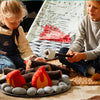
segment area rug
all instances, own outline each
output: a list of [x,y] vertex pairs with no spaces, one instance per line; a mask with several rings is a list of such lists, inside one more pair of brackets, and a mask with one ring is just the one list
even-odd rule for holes
[[71,71],[69,77],[70,82],[71,81],[72,86],[82,86],[86,85],[84,86],[89,85],[87,86],[96,85],[100,85],[100,81],[94,81],[90,78],[92,77],[87,77],[83,76],[80,74],[73,71]]
[[[71,85],[74,86],[89,86],[96,85],[100,85],[100,81],[94,81],[90,78],[92,77],[85,77],[80,74],[81,73],[76,73],[75,71],[71,70],[69,76],[69,80],[71,81]],[[61,65],[61,67],[66,67],[62,65],[59,61],[60,60],[54,60],[52,61],[47,62],[50,63],[58,65]]]

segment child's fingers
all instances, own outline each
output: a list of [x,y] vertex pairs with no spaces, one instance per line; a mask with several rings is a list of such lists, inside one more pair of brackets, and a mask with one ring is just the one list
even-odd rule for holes
[[45,61],[47,60],[42,57],[38,57],[34,60],[36,61],[40,61],[47,62]]

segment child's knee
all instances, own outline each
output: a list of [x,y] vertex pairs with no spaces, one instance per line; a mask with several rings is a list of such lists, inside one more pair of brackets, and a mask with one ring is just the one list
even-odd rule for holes
[[15,69],[15,65],[14,64],[9,62],[10,63],[6,63],[2,62],[1,64],[0,62],[0,74],[3,73],[3,69],[6,68],[11,68]]
[[12,62],[7,63],[9,64],[5,64],[5,67],[10,68],[16,69],[14,68],[16,68],[14,63]]
[[6,68],[11,68],[15,69],[15,64],[8,58],[4,56],[3,56],[1,57],[0,58],[0,74],[3,73],[3,69]]

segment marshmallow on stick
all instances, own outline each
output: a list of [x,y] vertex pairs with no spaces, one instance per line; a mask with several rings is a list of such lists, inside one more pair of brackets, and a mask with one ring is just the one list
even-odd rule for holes
[[44,57],[48,59],[53,59],[57,56],[68,57],[72,57],[72,55],[68,55],[60,53],[56,53],[55,50],[49,48],[45,50],[44,53]]

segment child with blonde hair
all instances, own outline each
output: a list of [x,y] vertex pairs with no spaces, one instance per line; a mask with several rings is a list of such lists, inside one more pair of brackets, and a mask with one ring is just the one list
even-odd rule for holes
[[20,23],[23,18],[27,13],[27,11],[24,6],[22,2],[20,1],[1,1],[0,4],[0,72],[1,74],[4,67],[17,68],[25,68],[26,66],[23,59],[27,57],[32,55],[33,56],[37,57],[36,60],[45,60],[44,58],[40,58],[38,57],[34,54],[33,53],[25,36],[25,34],[22,27],[21,28]]
[[84,17],[79,26],[76,38],[75,40],[70,47],[71,48],[67,48],[65,47],[60,49],[60,53],[64,53],[64,54],[68,53],[66,54],[71,55],[74,57],[66,57],[68,58],[63,57],[59,57],[60,62],[64,64],[69,67],[74,68],[72,69],[76,71],[77,72],[81,72],[84,76],[88,75],[92,75],[96,73],[100,73],[100,1],[96,1],[97,0],[93,1],[86,1],[87,11],[87,15]]

